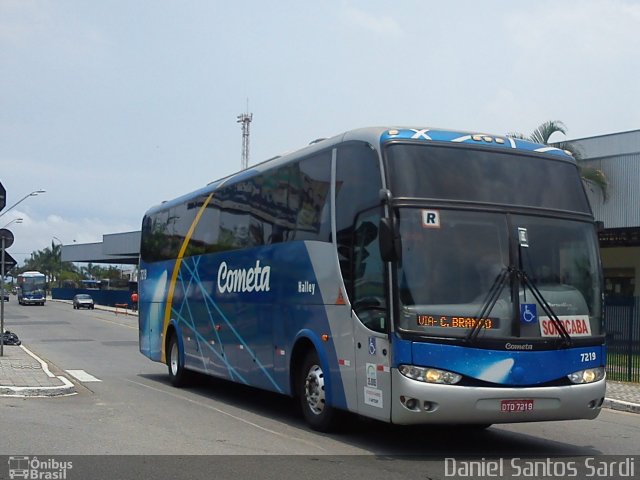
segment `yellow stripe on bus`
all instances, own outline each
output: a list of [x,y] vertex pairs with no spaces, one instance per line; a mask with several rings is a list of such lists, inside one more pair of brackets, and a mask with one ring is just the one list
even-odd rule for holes
[[214,193],[212,192],[207,198],[199,210],[186,235],[177,257],[172,274],[168,292],[163,325],[161,353],[161,361],[166,364],[166,348],[164,339],[166,338],[166,334],[171,317],[172,304],[175,288],[183,257],[185,253],[191,238],[200,219],[211,200]]

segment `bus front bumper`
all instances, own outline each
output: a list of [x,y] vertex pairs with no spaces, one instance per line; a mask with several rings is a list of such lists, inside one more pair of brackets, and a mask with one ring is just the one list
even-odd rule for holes
[[591,384],[545,387],[501,388],[430,384],[413,380],[404,376],[396,369],[392,369],[392,422],[398,424],[487,424],[579,419],[593,419],[599,415],[605,395],[606,379]]
[[27,298],[23,297],[20,301],[24,304],[38,304],[43,303],[45,302],[45,298],[35,299],[37,298]]

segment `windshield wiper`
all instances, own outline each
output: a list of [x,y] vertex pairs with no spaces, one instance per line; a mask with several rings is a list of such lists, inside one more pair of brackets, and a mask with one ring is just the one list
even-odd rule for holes
[[480,314],[473,318],[477,321],[467,334],[466,339],[469,343],[474,342],[483,328],[487,319],[498,300],[506,284],[506,280],[514,275],[518,277],[525,288],[529,287],[534,297],[545,313],[549,317],[559,333],[561,345],[567,347],[572,346],[572,340],[567,330],[537,287],[523,270],[512,267],[505,267],[496,278],[487,295],[481,307]]
[[551,320],[559,334],[561,345],[565,347],[569,347],[573,344],[571,338],[565,326],[558,317],[537,287],[523,270],[519,270],[518,275],[525,287],[528,286],[532,292],[537,302],[541,305],[544,312]]
[[490,314],[498,300],[507,282],[507,278],[511,277],[514,271],[511,267],[504,267],[496,277],[481,307],[480,313],[475,318],[475,323],[466,336],[466,341],[471,342],[475,341],[484,325],[487,318]]

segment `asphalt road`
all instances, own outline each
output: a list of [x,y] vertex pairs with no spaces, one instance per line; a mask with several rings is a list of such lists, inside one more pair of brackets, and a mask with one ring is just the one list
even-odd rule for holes
[[[99,381],[79,381],[65,373],[78,387],[78,394],[70,397],[24,399],[0,398],[0,455],[28,455],[36,453],[61,455],[252,455],[238,458],[220,457],[215,461],[223,479],[226,471],[241,477],[259,474],[256,478],[298,478],[302,472],[310,479],[315,471],[324,478],[332,478],[333,472],[355,478],[444,478],[443,458],[488,457],[546,457],[616,455],[637,455],[640,439],[640,415],[605,410],[596,420],[504,425],[477,432],[450,428],[400,427],[349,417],[340,432],[328,435],[310,431],[302,420],[293,401],[286,397],[200,376],[190,388],[176,389],[169,384],[165,366],[151,361],[138,352],[137,318],[98,310],[73,310],[69,304],[50,302],[44,307],[18,305],[11,301],[5,307],[6,328],[17,333],[28,348],[49,362],[53,371],[82,370]],[[190,459],[182,467],[204,472],[210,470],[211,463]],[[161,456],[152,466],[167,474]],[[416,461],[417,457],[430,456],[433,461]],[[104,470],[107,475],[113,467],[106,462]],[[271,461],[254,455],[271,455]],[[174,459],[169,465],[182,465]],[[96,469],[102,460],[95,460]]]

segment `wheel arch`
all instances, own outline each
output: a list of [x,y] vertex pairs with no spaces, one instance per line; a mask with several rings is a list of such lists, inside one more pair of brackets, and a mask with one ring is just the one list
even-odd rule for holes
[[327,403],[333,404],[332,394],[331,371],[329,363],[323,343],[311,330],[300,331],[295,341],[293,349],[291,354],[289,368],[290,373],[289,378],[289,386],[292,397],[298,397],[297,387],[296,383],[300,377],[303,364],[305,358],[311,351],[315,351],[320,362],[326,381],[326,385]]
[[[164,340],[164,351],[167,352],[169,351],[169,345],[171,338],[175,336],[178,343],[179,349],[180,361],[182,365],[185,365],[184,360],[185,360],[183,339],[179,329],[175,321],[172,320],[167,327],[167,328]],[[169,358],[168,353],[165,356],[165,363],[167,363]]]

